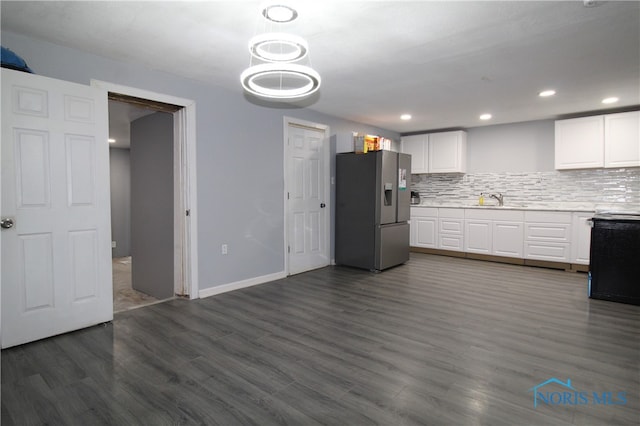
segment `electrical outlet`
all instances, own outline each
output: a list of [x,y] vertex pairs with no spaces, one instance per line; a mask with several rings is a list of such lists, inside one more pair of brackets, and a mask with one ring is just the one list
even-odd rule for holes
[[222,244],[221,249],[221,254],[226,255],[228,254],[228,245],[226,244]]
[[116,248],[116,241],[112,241],[112,242],[111,245],[112,243],[112,248]]

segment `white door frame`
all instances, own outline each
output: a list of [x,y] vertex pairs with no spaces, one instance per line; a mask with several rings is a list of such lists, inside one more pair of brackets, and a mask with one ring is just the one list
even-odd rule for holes
[[190,299],[199,298],[198,267],[197,222],[196,139],[196,118],[195,101],[98,80],[92,79],[91,86],[102,88],[109,92],[175,105],[183,107],[174,114],[174,181],[175,199],[179,201],[174,204],[174,290],[176,294],[188,294]]
[[331,219],[330,178],[330,128],[328,125],[316,123],[291,117],[284,116],[283,161],[284,183],[283,203],[284,207],[284,246],[285,274],[290,276],[289,261],[289,222],[291,219],[288,209],[288,195],[290,186],[288,161],[289,155],[289,126],[291,125],[324,131],[323,146],[323,154],[325,179],[324,192],[324,197],[327,213],[325,216],[325,234],[326,242],[325,246],[326,258],[330,260],[330,244],[331,240],[330,235],[331,231],[330,227]]

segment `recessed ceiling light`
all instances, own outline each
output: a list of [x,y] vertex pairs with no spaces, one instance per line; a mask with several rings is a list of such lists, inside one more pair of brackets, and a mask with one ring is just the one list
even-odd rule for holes
[[543,90],[545,91],[541,91],[539,94],[540,97],[548,97],[552,96],[556,94],[556,91],[554,90]]
[[271,4],[264,7],[262,13],[265,18],[271,21],[279,23],[285,23],[290,22],[296,19],[298,15],[296,10],[290,6],[282,4]]
[[111,138],[109,138],[108,141],[110,143],[115,143],[116,141],[115,139]]
[[482,120],[488,120],[492,118],[492,115],[488,113],[487,113],[480,115],[479,119],[480,118]]
[[400,117],[401,120],[409,120],[413,117],[409,114],[402,114]]
[[603,105],[604,104],[610,104],[615,103],[619,101],[619,98],[615,97],[609,97],[602,100]]

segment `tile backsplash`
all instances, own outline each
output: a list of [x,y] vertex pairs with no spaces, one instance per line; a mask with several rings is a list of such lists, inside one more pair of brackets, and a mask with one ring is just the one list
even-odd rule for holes
[[462,202],[477,200],[481,192],[500,193],[504,195],[505,201],[520,202],[580,202],[598,204],[608,204],[627,203],[640,204],[640,168],[619,169],[592,169],[521,173],[484,173],[462,174],[424,174],[412,175],[411,189],[419,191],[422,201],[435,203]]

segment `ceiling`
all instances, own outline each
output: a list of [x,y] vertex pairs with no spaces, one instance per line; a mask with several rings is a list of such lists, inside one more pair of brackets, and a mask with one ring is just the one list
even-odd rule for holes
[[[309,43],[311,65],[323,76],[319,94],[299,103],[317,111],[403,133],[555,118],[576,113],[609,109],[600,101],[607,96],[618,96],[617,108],[640,105],[640,2],[588,1],[596,7],[585,7],[582,1],[546,1],[474,2],[317,0],[294,2],[299,12],[298,20],[275,29],[304,37]],[[109,2],[12,2],[2,0],[2,29],[123,61],[139,63],[151,69],[161,70],[234,91],[243,96],[238,76],[249,64],[248,39],[266,30],[259,1]],[[537,93],[550,87],[558,92],[554,97],[540,98]],[[492,113],[493,120],[479,121],[480,113]],[[414,118],[404,123],[398,117],[407,112]],[[22,56],[30,63],[27,51]]]
[[109,138],[116,141],[109,144],[110,148],[120,148],[125,149],[130,148],[130,123],[139,118],[155,113],[156,111],[149,108],[145,108],[122,102],[109,100],[108,106],[109,110]]

